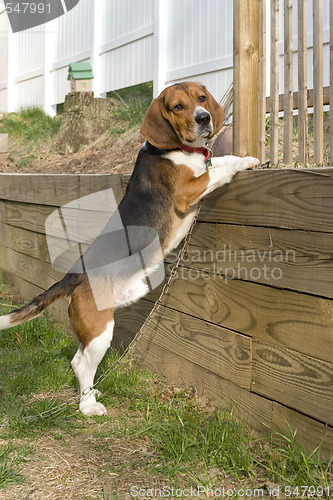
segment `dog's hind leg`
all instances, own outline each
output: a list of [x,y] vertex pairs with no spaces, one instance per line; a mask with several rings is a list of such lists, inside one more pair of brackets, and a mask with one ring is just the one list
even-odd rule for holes
[[88,345],[84,347],[80,344],[79,348],[72,361],[72,367],[77,378],[79,386],[79,390],[81,395],[80,402],[80,410],[83,414],[90,415],[103,415],[107,413],[104,405],[96,401],[96,396],[100,393],[95,389],[90,389],[94,383],[94,377],[98,366],[110,345],[113,335],[114,321],[107,323],[106,327],[102,334],[92,340]]
[[74,290],[69,308],[69,315],[72,327],[80,342],[80,346],[72,361],[72,367],[77,379],[81,396],[80,401],[80,411],[85,414],[90,415],[102,415],[107,413],[104,405],[96,401],[96,397],[99,393],[97,389],[92,389],[97,368],[110,345],[113,335],[114,321],[112,308],[105,310],[99,311],[96,306],[90,286],[88,282],[84,282]]

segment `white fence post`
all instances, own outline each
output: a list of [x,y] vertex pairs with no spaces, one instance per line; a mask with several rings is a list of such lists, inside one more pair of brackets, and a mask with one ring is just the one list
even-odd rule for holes
[[92,84],[93,92],[94,90],[95,97],[101,97],[102,91],[102,80],[101,82],[102,74],[101,61],[102,59],[100,53],[101,47],[102,33],[101,29],[104,9],[104,0],[94,0],[94,24],[92,56],[92,62],[93,74],[94,78]]
[[54,106],[52,106],[53,90],[52,66],[55,61],[56,33],[56,29],[58,21],[57,19],[44,24],[44,30],[45,28],[44,37],[45,50],[44,57],[44,111],[51,116],[56,116],[56,110]]
[[165,79],[166,71],[166,62],[167,22],[168,2],[164,0],[154,0],[154,24],[153,47],[153,94],[156,98],[164,88],[166,83]]
[[[8,35],[8,81],[7,94],[8,112],[18,111],[18,86],[16,82],[16,78],[18,71],[18,51],[19,33],[13,33],[9,32]],[[11,28],[8,29],[11,30]]]

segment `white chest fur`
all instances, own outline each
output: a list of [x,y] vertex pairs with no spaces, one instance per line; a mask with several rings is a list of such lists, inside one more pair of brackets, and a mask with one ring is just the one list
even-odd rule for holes
[[177,165],[184,165],[191,169],[196,177],[202,175],[206,170],[205,158],[203,154],[199,153],[188,153],[184,151],[172,151],[165,154],[163,157],[170,160]]

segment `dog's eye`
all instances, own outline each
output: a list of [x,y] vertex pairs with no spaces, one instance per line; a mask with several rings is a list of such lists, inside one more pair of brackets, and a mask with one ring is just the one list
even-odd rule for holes
[[198,100],[201,102],[205,102],[207,100],[206,96],[202,95],[198,97]]
[[181,104],[178,104],[172,108],[176,111],[180,111],[185,107]]

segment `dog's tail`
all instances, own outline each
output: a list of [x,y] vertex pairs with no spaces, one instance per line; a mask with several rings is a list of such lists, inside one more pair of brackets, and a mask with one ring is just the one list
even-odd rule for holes
[[0,330],[10,328],[26,322],[40,315],[47,307],[60,298],[70,296],[73,291],[82,281],[83,274],[67,274],[64,278],[35,298],[28,304],[5,315],[0,317]]

